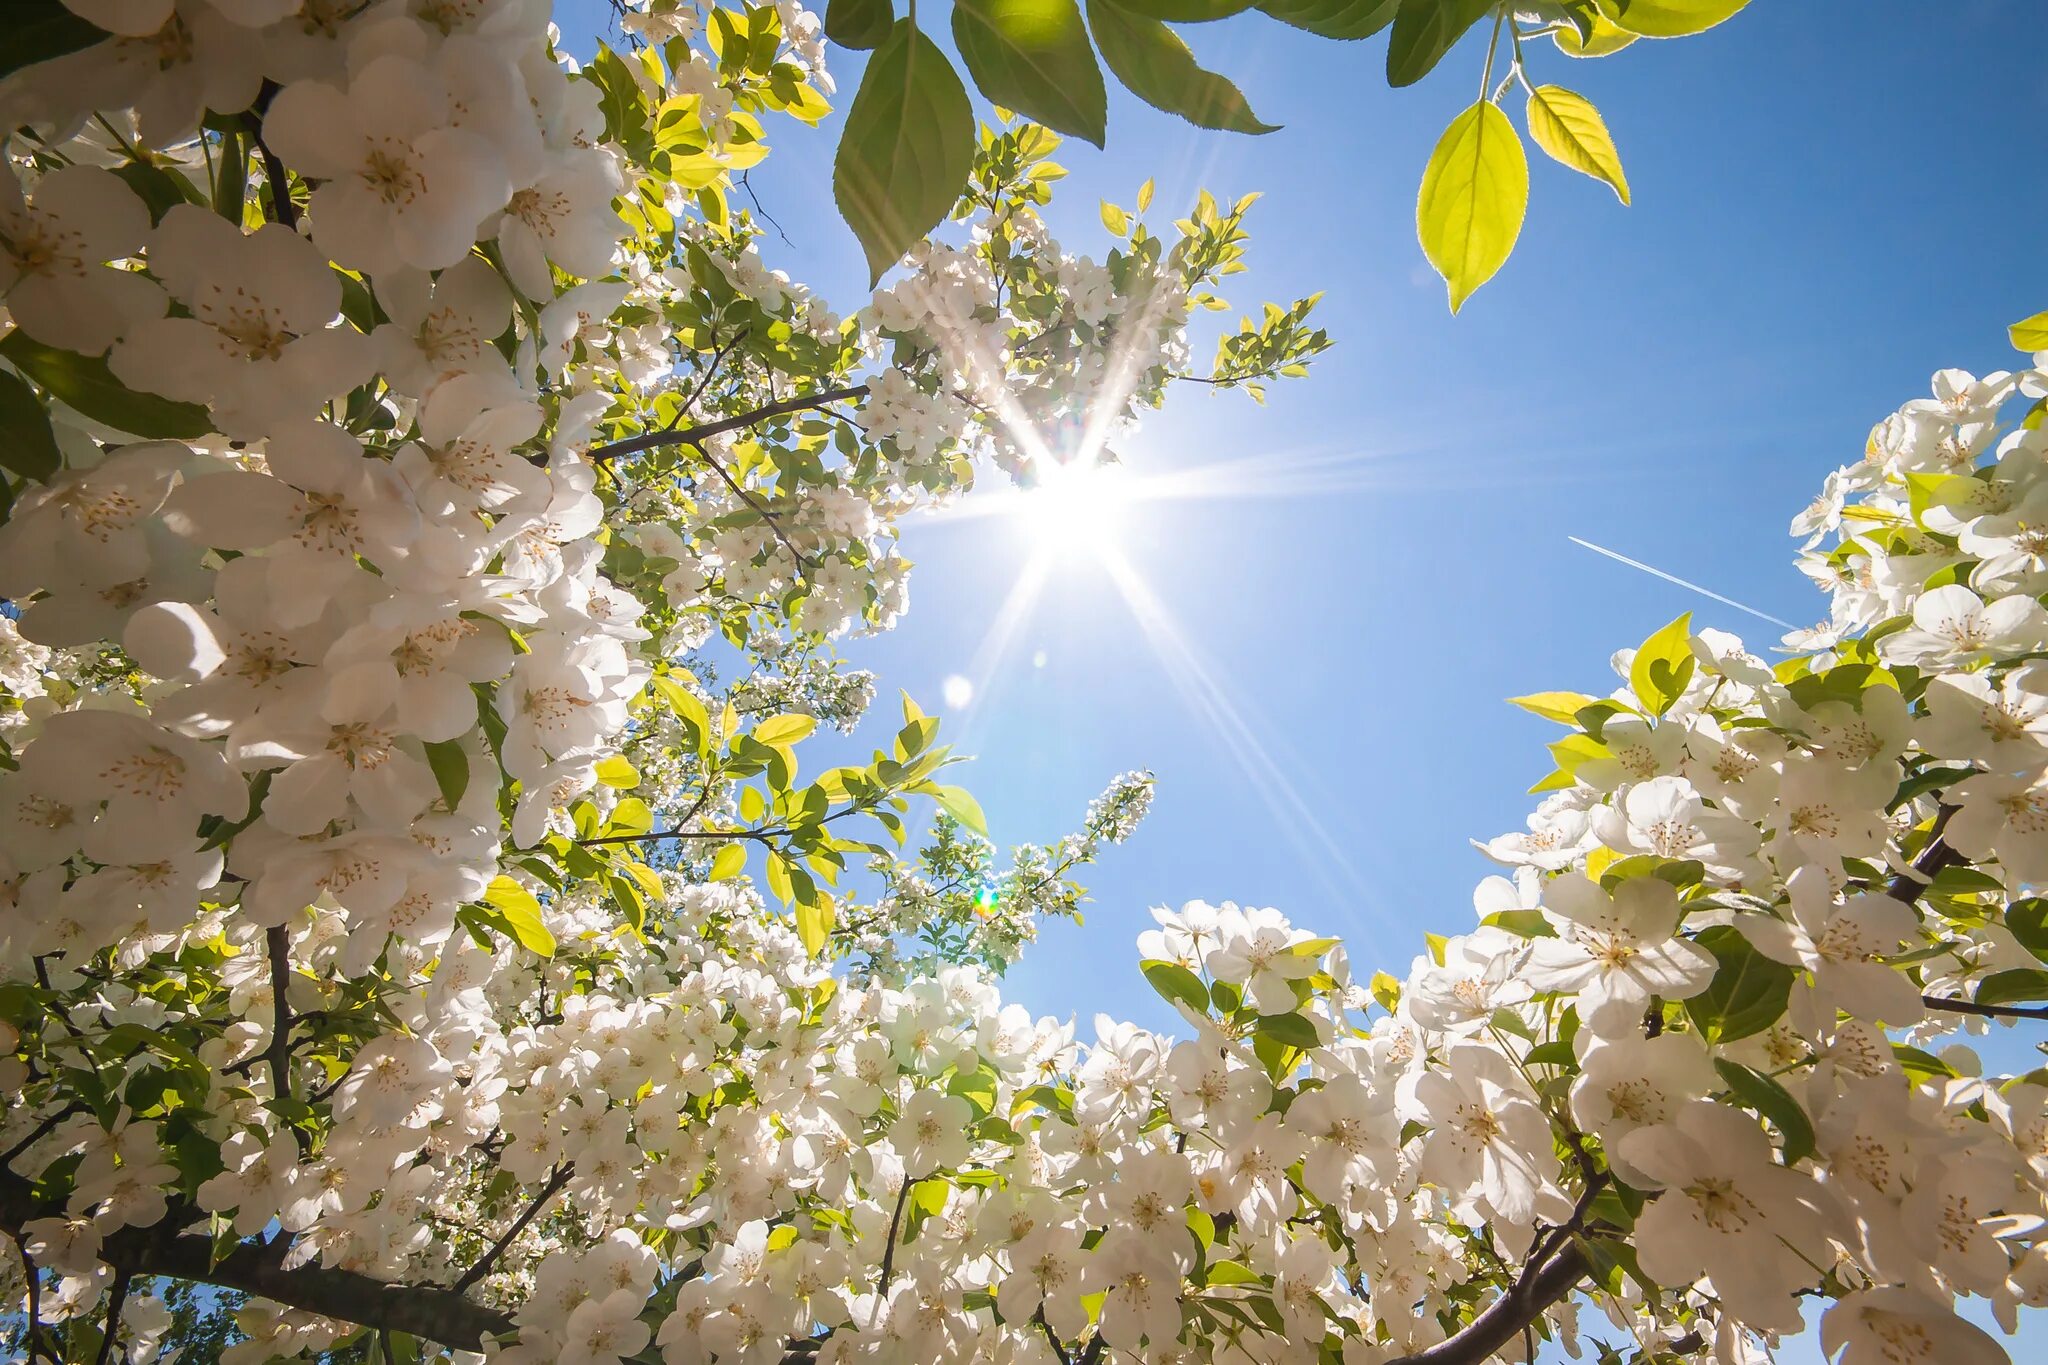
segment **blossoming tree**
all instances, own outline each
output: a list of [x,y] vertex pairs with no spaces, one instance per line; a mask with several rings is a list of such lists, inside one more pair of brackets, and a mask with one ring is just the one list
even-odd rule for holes
[[[1099,1017],[1091,1039],[1001,999],[998,979],[1044,915],[1076,912],[1075,872],[1143,816],[1150,779],[1118,778],[1068,839],[996,858],[932,720],[910,703],[870,762],[821,768],[808,737],[861,720],[876,689],[832,644],[904,610],[895,520],[994,474],[1028,481],[1103,444],[1191,370],[1186,320],[1242,262],[1246,205],[1203,200],[1167,229],[1116,212],[1103,259],[1069,256],[1044,231],[1057,135],[1000,116],[978,132],[947,244],[917,244],[893,282],[845,319],[764,262],[729,191],[778,119],[825,112],[815,21],[794,7],[633,14],[634,43],[570,63],[535,1],[66,0],[0,38],[9,173],[0,184],[1,593],[0,844],[0,1260],[14,1351],[35,1361],[466,1357],[525,1361],[1479,1362],[1594,1331],[1645,1358],[1756,1362],[1815,1296],[1824,1340],[1851,1364],[2004,1359],[1955,1302],[1976,1295],[2005,1321],[2047,1296],[2048,1076],[1991,1077],[1948,1032],[2048,1012],[2048,778],[2046,352],[2020,375],[1941,373],[1794,524],[1835,611],[1777,667],[1681,620],[1621,658],[1622,688],[1519,699],[1568,727],[1530,831],[1493,840],[1476,922],[1395,978],[1264,909],[1187,905],[1141,939],[1139,971],[1184,1017],[1179,1039]],[[1246,388],[1296,373],[1325,343],[1304,300],[1226,330],[1203,380]],[[2045,316],[2014,328],[2022,351],[2048,348]]]

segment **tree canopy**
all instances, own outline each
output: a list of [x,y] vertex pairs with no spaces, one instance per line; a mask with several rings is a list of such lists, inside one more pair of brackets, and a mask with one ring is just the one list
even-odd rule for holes
[[[625,42],[574,58],[535,0],[29,0],[0,44],[0,303],[0,595],[0,1278],[13,1350],[35,1362],[493,1359],[593,1365],[832,1361],[1468,1365],[1590,1343],[1603,1361],[1757,1363],[1817,1299],[1823,1343],[1847,1365],[2006,1360],[1957,1305],[1978,1298],[2005,1324],[2048,1299],[2048,1072],[1994,1076],[1957,1033],[2048,1016],[2048,369],[2048,313],[2013,326],[2017,371],[1948,371],[1886,418],[1791,527],[1833,610],[1777,663],[1683,617],[1617,657],[1614,690],[1516,698],[1563,729],[1527,828],[1483,845],[1503,869],[1397,973],[1266,907],[1157,909],[1133,968],[1178,1015],[1173,1037],[1099,1015],[1086,1032],[1003,999],[1001,977],[1048,917],[1079,917],[1082,870],[1144,818],[1151,776],[1117,776],[1062,840],[999,852],[934,717],[842,659],[837,641],[890,627],[909,603],[898,521],[991,479],[1031,485],[1098,461],[1182,380],[1258,394],[1325,350],[1311,298],[1250,308],[1196,361],[1197,320],[1245,264],[1251,203],[1202,195],[1175,220],[1105,205],[1099,254],[1074,255],[1046,230],[1063,129],[1101,137],[1092,42],[1125,85],[1254,132],[1251,110],[1166,27],[1235,11],[1177,0],[961,4],[954,35],[989,117],[920,28],[883,5],[631,9]],[[1524,154],[1501,106],[1533,36],[1588,56],[1724,20],[1740,2],[1289,4],[1266,12],[1333,38],[1390,32],[1390,78],[1419,79],[1468,28],[1491,24],[1484,97],[1447,130],[1421,189],[1421,238],[1460,301],[1506,258]],[[885,285],[844,314],[782,272],[733,189],[781,131],[829,112],[824,37],[872,51],[847,113],[833,187]],[[1598,114],[1561,86],[1526,90],[1531,139],[1628,196]],[[884,727],[868,761],[826,766],[819,735]]]

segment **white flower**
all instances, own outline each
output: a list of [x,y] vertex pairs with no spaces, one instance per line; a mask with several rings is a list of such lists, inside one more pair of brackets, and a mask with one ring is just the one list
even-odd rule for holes
[[916,1091],[904,1104],[900,1115],[890,1130],[890,1141],[902,1156],[906,1172],[914,1178],[959,1165],[968,1157],[973,1110],[966,1099],[927,1088]]
[[1482,1201],[1492,1214],[1512,1223],[1526,1224],[1534,1217],[1539,1194],[1549,1185],[1552,1143],[1549,1125],[1523,1078],[1504,1055],[1487,1046],[1465,1042],[1445,1051],[1442,1067],[1405,1076],[1401,1083],[1401,1116],[1426,1125],[1420,1161],[1421,1177],[1441,1186],[1454,1202]]
[[108,263],[136,254],[149,230],[149,213],[141,199],[115,174],[91,165],[70,165],[38,179],[27,197],[10,167],[0,178],[0,290],[13,321],[29,336],[58,349],[98,355],[138,322],[163,314],[163,292],[143,275]]
[[1832,1304],[1822,1316],[1819,1329],[1823,1351],[1839,1365],[2009,1365],[2010,1358],[1994,1337],[1960,1317],[1948,1305],[1913,1290],[1895,1287],[1878,1287],[1857,1291]]
[[1877,645],[1885,661],[1920,666],[1969,664],[1994,653],[2009,655],[2048,645],[2048,613],[2030,596],[2009,596],[1986,602],[1964,586],[1952,584],[1926,591],[1912,606],[1913,627],[1884,637]]
[[130,328],[108,360],[116,375],[135,388],[214,407],[213,418],[223,433],[248,440],[267,436],[360,384],[370,373],[374,356],[368,339],[345,323],[335,327],[341,304],[341,282],[312,245],[279,224],[268,224],[248,236],[207,209],[180,203],[167,213],[150,240],[150,268],[190,314],[144,321]]
[[485,137],[458,125],[455,102],[441,73],[409,57],[392,53],[376,57],[354,74],[345,90],[319,81],[294,81],[277,94],[262,121],[265,140],[285,161],[319,183],[308,209],[314,239],[335,261],[378,275],[405,265],[429,270],[452,266],[469,254],[484,218],[503,207],[511,189],[500,148]]
[[1577,992],[1581,1022],[1600,1036],[1617,1036],[1639,1025],[1652,996],[1681,1001],[1703,991],[1715,973],[1713,956],[1677,934],[1681,913],[1675,888],[1655,876],[1625,878],[1610,892],[1583,876],[1567,873],[1545,886],[1544,908],[1558,936],[1534,940],[1524,978],[1537,991]]
[[1762,1127],[1747,1114],[1703,1099],[1687,1104],[1672,1124],[1640,1128],[1622,1138],[1617,1150],[1649,1188],[1662,1188],[1661,1196],[1648,1202],[1638,1219],[1633,1241],[1645,1273],[1657,1283],[1677,1286],[1707,1275],[1728,1311],[1753,1329],[1795,1331],[1801,1323],[1795,1291],[1817,1277],[1813,1267],[1829,1261],[1824,1245],[1827,1220],[1822,1190],[1810,1179],[1778,1164]]

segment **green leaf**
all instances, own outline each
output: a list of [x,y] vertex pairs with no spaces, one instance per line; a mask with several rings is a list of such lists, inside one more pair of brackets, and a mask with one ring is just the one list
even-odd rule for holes
[[956,1074],[947,1085],[947,1093],[966,1099],[975,1110],[977,1117],[986,1117],[993,1111],[997,1097],[998,1077],[993,1067],[984,1061],[973,1071]]
[[522,946],[544,958],[552,958],[556,945],[553,936],[543,923],[541,907],[532,893],[512,878],[501,874],[492,881],[485,891],[484,901],[501,914]]
[[1661,717],[1683,693],[1696,670],[1696,660],[1690,645],[1689,612],[1651,635],[1638,649],[1631,663],[1630,674],[1631,687],[1650,714]]
[[1595,0],[1601,14],[1620,28],[1643,37],[1666,38],[1696,34],[1723,22],[1745,7],[1749,0]]
[[1525,1065],[1545,1065],[1563,1067],[1571,1067],[1577,1065],[1577,1058],[1572,1042],[1565,1040],[1555,1040],[1533,1047],[1523,1059]]
[[40,398],[28,384],[11,373],[0,372],[0,467],[29,479],[45,481],[62,466],[61,456],[47,412]]
[[1493,104],[1481,100],[1454,119],[1440,139],[1425,170],[1417,207],[1418,236],[1428,260],[1446,281],[1453,313],[1505,263],[1519,234],[1528,200],[1528,167],[1520,141],[1507,117]]
[[1310,1020],[1297,1013],[1261,1015],[1254,1024],[1254,1033],[1287,1045],[1305,1050],[1320,1047],[1321,1043],[1314,1025]]
[[797,742],[809,736],[815,730],[816,720],[812,716],[795,713],[783,713],[762,721],[753,732],[753,738],[760,743],[773,746]]
[[2010,325],[2009,336],[2014,347],[2022,351],[2035,352],[2048,349],[2048,310]]
[[613,754],[599,761],[595,766],[595,776],[601,784],[615,789],[628,790],[637,787],[640,780],[638,771],[624,755]]
[[1567,725],[1577,725],[1577,711],[1597,700],[1588,695],[1565,691],[1551,691],[1509,698],[1508,703],[1543,718]]
[[1722,1045],[1766,1030],[1784,1016],[1795,975],[1794,969],[1758,953],[1737,929],[1723,925],[1703,929],[1695,941],[1717,960],[1716,974],[1705,991],[1685,1002],[1685,1010],[1708,1042]]
[[2032,968],[2017,968],[1994,973],[1979,983],[1972,997],[1975,1002],[1982,1005],[1998,1005],[2019,1002],[2035,1002],[2048,1000],[2048,971]]
[[1128,235],[1130,227],[1130,217],[1118,206],[1104,199],[1100,205],[1100,218],[1105,228],[1114,236],[1123,237]]
[[451,811],[458,807],[467,788],[470,776],[469,757],[457,740],[426,743],[424,747],[429,764],[446,805]]
[[112,37],[77,15],[57,0],[8,0],[5,19],[5,42],[0,44],[0,78],[25,67],[89,47]]
[[170,209],[182,203],[192,203],[203,207],[207,204],[197,188],[183,177],[151,162],[130,162],[114,169],[113,173],[126,183],[147,205],[152,223],[160,222]]
[[799,900],[795,907],[795,920],[797,933],[810,957],[818,957],[836,924],[836,911],[832,898],[825,894],[816,894],[807,900]]
[[2004,917],[2006,926],[2024,947],[2038,959],[2048,963],[2048,899],[2030,898],[2009,904]]
[[1223,1286],[1264,1283],[1260,1277],[1242,1264],[1233,1260],[1222,1260],[1212,1263],[1208,1268],[1208,1284],[1212,1286]]
[[746,851],[743,843],[735,842],[721,847],[714,857],[708,875],[708,880],[717,881],[729,879],[739,874],[744,868],[746,860]]
[[1184,41],[1157,19],[1130,11],[1112,0],[1088,0],[1088,23],[1108,67],[1128,89],[1152,106],[1202,127],[1253,134],[1269,132],[1277,128],[1258,119],[1234,83],[1199,66]]
[[953,9],[953,35],[966,67],[982,93],[996,104],[1016,110],[1044,125],[1102,147],[1106,134],[1106,90],[1076,0],[956,0]]
[[1396,88],[1408,86],[1423,78],[1476,22],[1493,9],[1493,0],[1399,0],[1392,26],[1386,64],[1387,83]]
[[1790,1166],[1814,1152],[1814,1134],[1809,1118],[1794,1097],[1774,1079],[1726,1059],[1715,1059],[1716,1069],[1736,1096],[1776,1127],[1783,1138],[1782,1156],[1785,1165]]
[[1170,1002],[1185,1003],[1197,1017],[1207,1017],[1210,1001],[1209,990],[1193,972],[1181,964],[1169,961],[1148,959],[1141,963],[1141,971],[1159,994]]
[[939,806],[955,819],[984,838],[988,837],[985,818],[977,800],[962,787],[937,784],[923,784],[921,790],[935,800]]
[[889,37],[894,21],[891,0],[830,0],[825,13],[824,27],[827,37],[840,45],[857,50],[872,50]]
[[1615,144],[1596,106],[1582,96],[1557,85],[1543,85],[1531,91],[1525,112],[1532,138],[1542,150],[1559,163],[1610,185],[1624,204],[1630,203],[1630,192]]
[[1171,23],[1198,23],[1223,19],[1252,8],[1252,0],[1119,0],[1125,8],[1135,13]]
[[1355,40],[1373,36],[1392,21],[1401,0],[1263,0],[1257,7],[1267,15],[1283,23],[1330,39]]
[[629,796],[622,799],[614,806],[605,827],[606,835],[636,836],[648,833],[654,828],[653,813],[645,801],[638,797]]
[[899,21],[869,61],[845,121],[834,165],[834,197],[840,211],[862,243],[873,282],[949,214],[971,170],[975,144],[974,120],[966,91],[944,54],[909,19]]
[[0,354],[30,379],[82,415],[125,433],[144,438],[192,439],[210,433],[213,424],[206,408],[131,390],[112,375],[104,360],[42,346],[17,329],[0,342]]

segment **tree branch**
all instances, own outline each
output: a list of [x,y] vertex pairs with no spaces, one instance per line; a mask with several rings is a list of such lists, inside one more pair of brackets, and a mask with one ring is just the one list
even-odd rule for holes
[[[403,1332],[460,1349],[475,1350],[484,1336],[510,1333],[516,1328],[510,1313],[476,1303],[442,1286],[391,1283],[352,1271],[309,1263],[288,1269],[262,1243],[242,1243],[216,1262],[211,1238],[180,1230],[177,1211],[150,1227],[124,1227],[105,1236],[99,1256],[117,1272],[133,1276],[158,1276],[238,1290],[291,1307],[358,1325]],[[52,1210],[39,1207],[26,1180],[0,1169],[0,1228],[19,1242],[21,1225]]]
[[1976,1002],[1932,995],[1922,995],[1922,1003],[1932,1009],[1984,1017],[2048,1020],[2048,1006],[2015,1006],[1992,1004],[1980,1004]]
[[1571,1293],[1589,1272],[1590,1264],[1577,1242],[1570,1243],[1533,1275],[1524,1275],[1515,1286],[1479,1314],[1467,1327],[1448,1339],[1419,1352],[1393,1359],[1387,1365],[1481,1365],[1522,1332],[1524,1326],[1534,1322],[1545,1310]]
[[685,429],[658,431],[591,449],[586,457],[595,464],[666,446],[698,444],[712,437],[743,429],[779,416],[814,409],[833,402],[866,396],[870,389],[865,383],[822,391],[817,394],[782,400],[727,418]]
[[1891,877],[1884,889],[1884,895],[1908,905],[1913,905],[1939,872],[1948,867],[1962,864],[1967,860],[1944,841],[1942,835],[1947,823],[1958,808],[1944,804],[1938,810],[1930,829],[1929,840],[1911,866],[1910,872],[1903,872]]
[[704,461],[742,502],[762,518],[776,538],[793,557],[800,569],[809,570],[809,562],[784,531],[775,515],[762,505],[739,484],[716,458],[701,443],[691,442],[693,447]]
[[567,1182],[573,1174],[573,1161],[555,1167],[546,1185],[506,1231],[451,1287],[453,1292],[460,1294],[485,1277],[491,1267],[540,1212],[542,1208]]
[[95,1365],[107,1365],[111,1358],[118,1333],[121,1316],[132,1277],[128,1270],[117,1270],[112,1283],[105,1326]]

